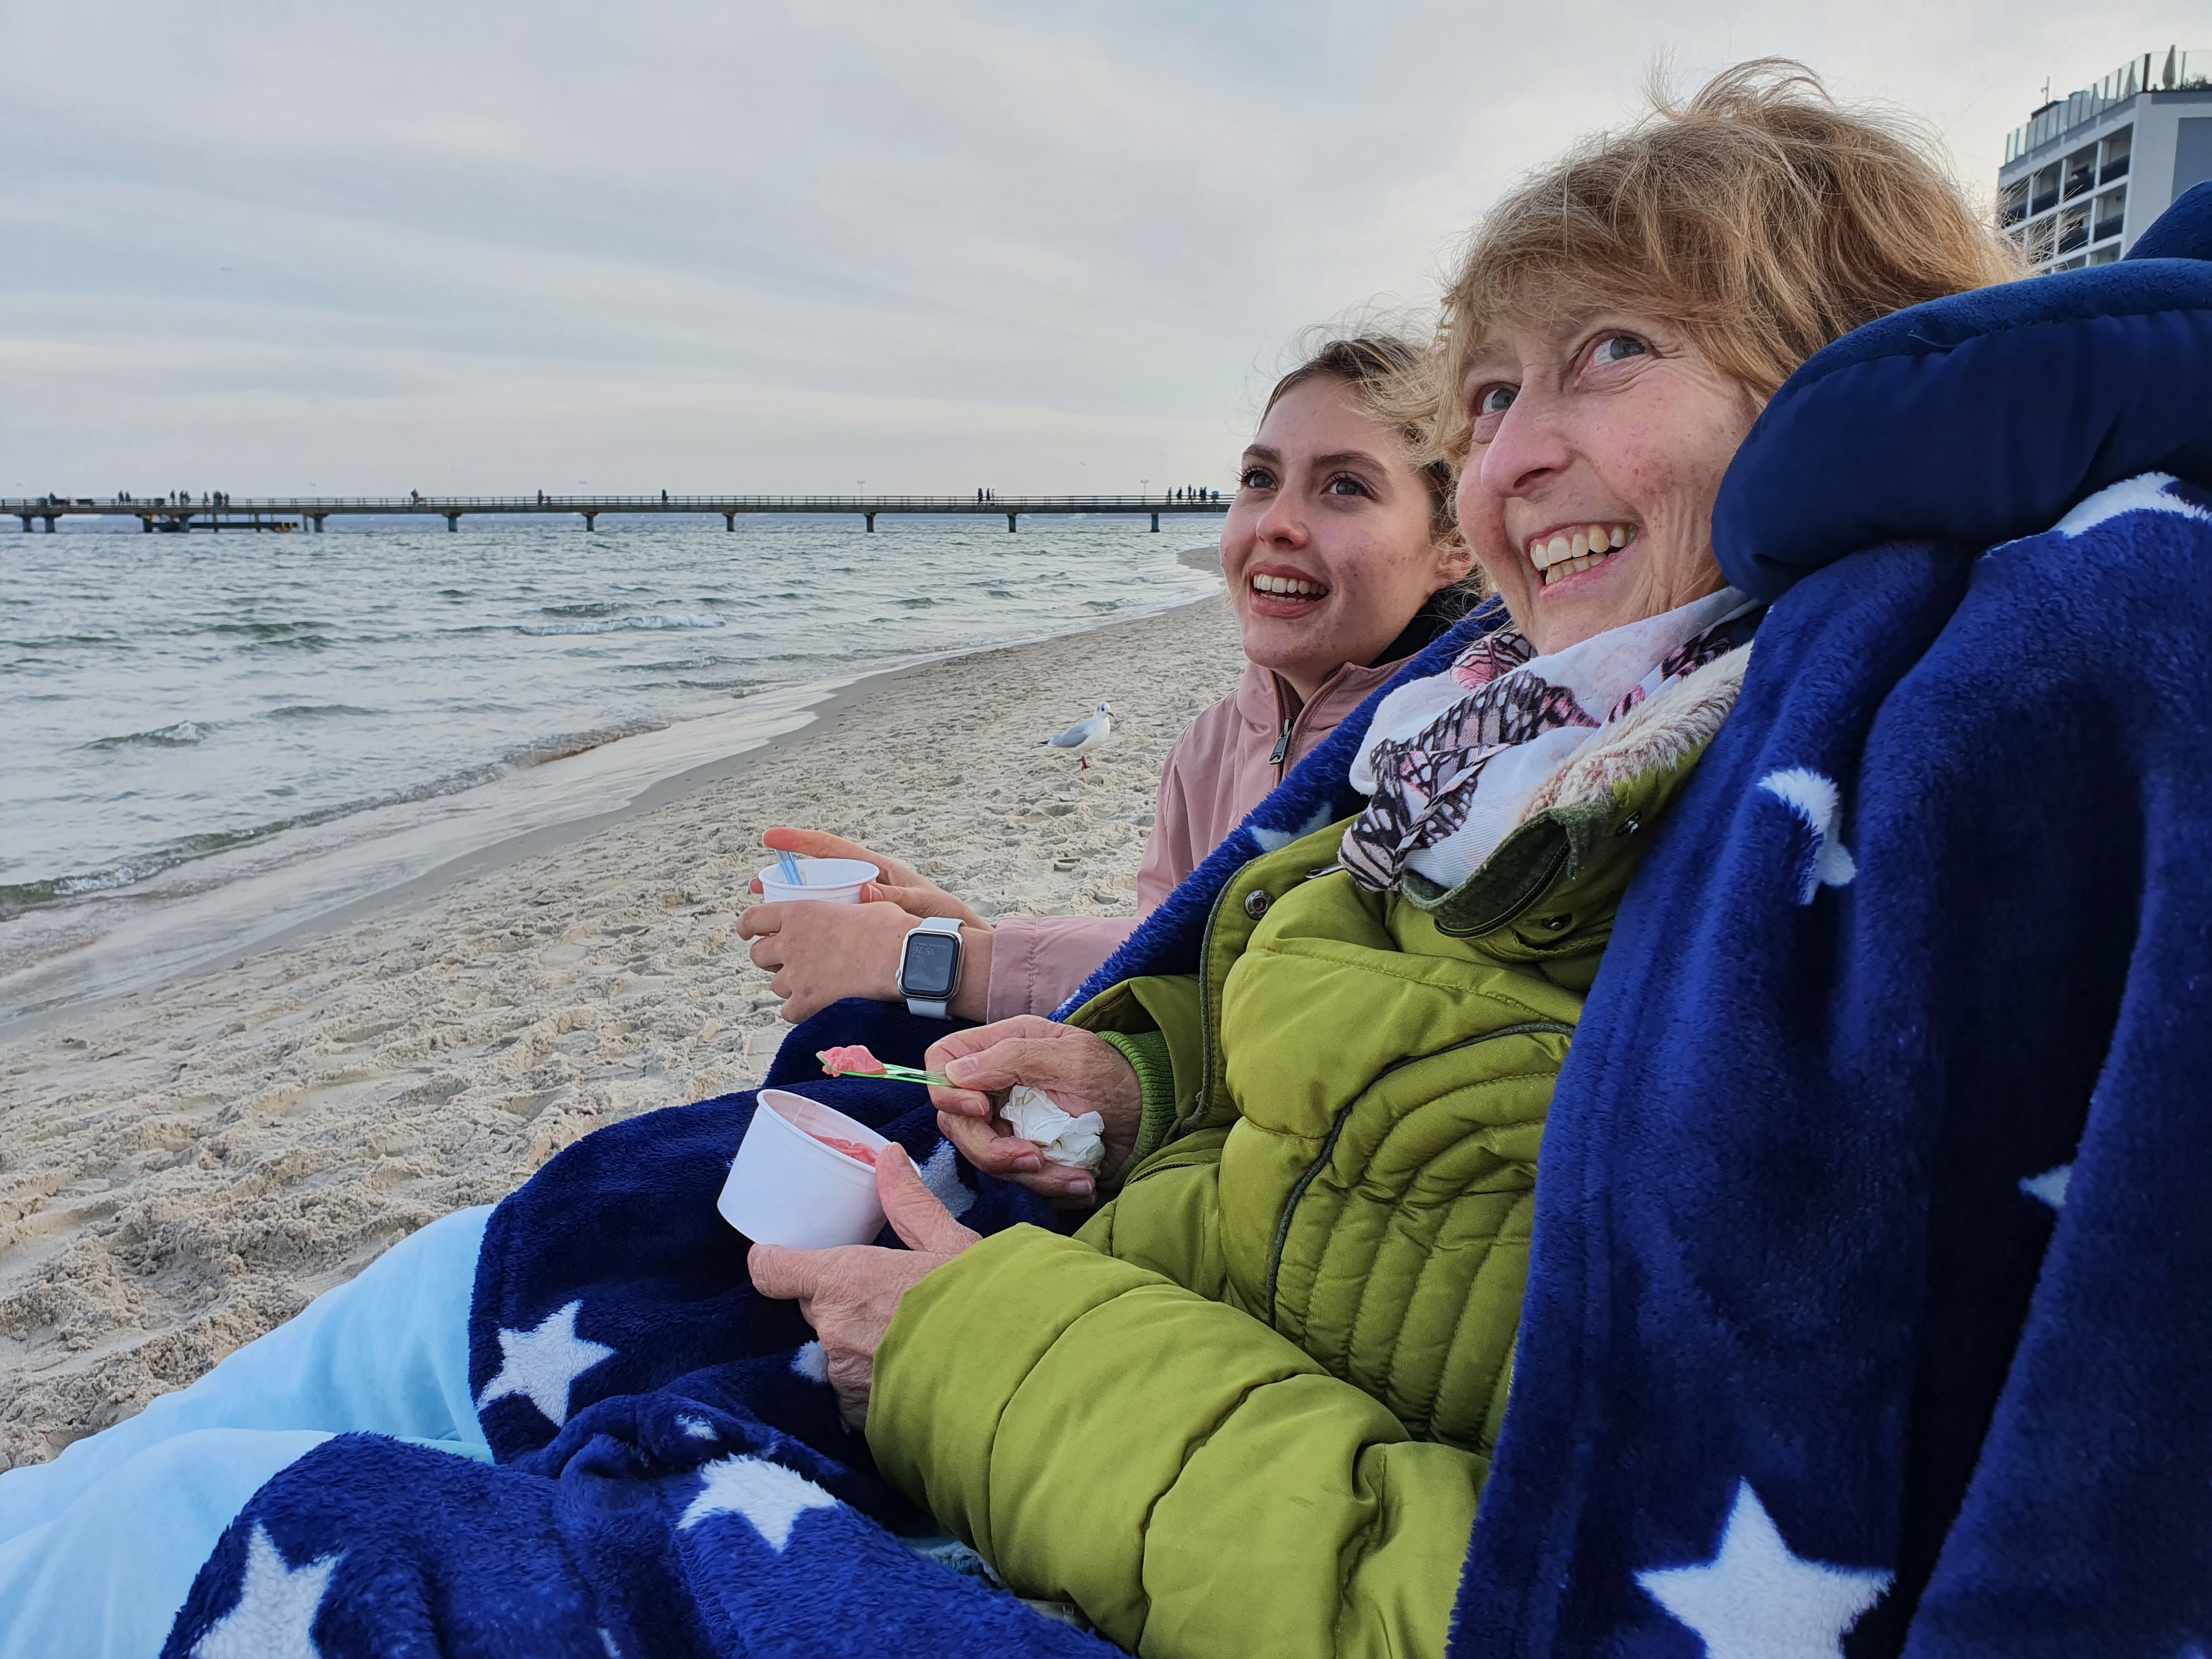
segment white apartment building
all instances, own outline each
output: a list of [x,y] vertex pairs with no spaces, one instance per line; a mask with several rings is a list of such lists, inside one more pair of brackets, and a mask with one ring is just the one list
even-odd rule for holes
[[2212,178],[2212,52],[2169,50],[2132,59],[2095,85],[2044,105],[2008,137],[2005,162],[1999,173],[1997,210],[1999,225],[2024,251],[2036,275],[2115,261],[2180,193]]

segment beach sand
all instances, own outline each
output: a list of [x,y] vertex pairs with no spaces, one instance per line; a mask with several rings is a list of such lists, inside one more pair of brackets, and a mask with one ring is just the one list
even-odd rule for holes
[[[301,939],[264,948],[219,971],[64,1016],[0,1047],[0,1468],[41,1460],[183,1385],[440,1214],[501,1198],[565,1146],[605,1123],[748,1085],[763,1073],[787,1026],[733,929],[769,825],[821,826],[906,860],[986,913],[1127,914],[1165,751],[1198,712],[1231,690],[1242,666],[1227,603],[1219,599],[1077,635],[938,663],[870,682],[814,725],[745,758],[732,774],[575,838],[545,837]],[[1086,773],[1034,747],[1103,697],[1115,705],[1117,735]]]

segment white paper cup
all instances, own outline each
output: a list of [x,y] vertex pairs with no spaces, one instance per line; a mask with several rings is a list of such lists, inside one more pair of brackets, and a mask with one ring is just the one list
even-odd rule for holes
[[799,901],[858,904],[862,884],[880,879],[881,872],[875,865],[859,860],[799,858],[798,861],[805,878],[805,884],[794,886],[784,882],[780,864],[769,866],[759,872],[764,900],[775,902]]
[[884,1137],[838,1111],[789,1091],[763,1089],[717,1201],[718,1211],[738,1232],[756,1242],[811,1249],[871,1243],[884,1224],[872,1168],[814,1139],[818,1133],[862,1144],[879,1153],[890,1144]]

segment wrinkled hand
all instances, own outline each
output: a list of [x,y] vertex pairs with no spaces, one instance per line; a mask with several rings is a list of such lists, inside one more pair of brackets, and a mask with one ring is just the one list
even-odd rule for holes
[[794,1024],[847,996],[894,1001],[897,996],[896,977],[906,935],[916,926],[914,916],[896,903],[877,902],[856,905],[797,901],[753,905],[739,916],[738,937],[753,939],[751,962],[772,974],[771,990],[784,1001],[781,1018]]
[[888,1221],[909,1249],[902,1251],[863,1245],[809,1251],[756,1243],[747,1262],[752,1280],[763,1296],[796,1302],[823,1345],[830,1381],[844,1420],[855,1430],[865,1426],[876,1353],[905,1292],[933,1270],[978,1241],[979,1235],[961,1224],[926,1187],[903,1149],[894,1144],[878,1157],[877,1188]]
[[[875,865],[882,872],[882,880],[864,885],[861,895],[864,902],[880,900],[896,904],[913,917],[947,916],[980,926],[983,920],[972,908],[902,863],[841,837],[821,831],[779,826],[767,830],[763,842],[773,851],[787,851],[804,857],[855,859]],[[763,890],[757,876],[749,883],[750,892]]]
[[931,1046],[924,1060],[927,1068],[944,1072],[958,1087],[930,1089],[942,1131],[977,1170],[1018,1182],[1055,1203],[1080,1207],[1095,1201],[1096,1182],[1086,1170],[1045,1163],[1035,1143],[1014,1137],[998,1111],[1006,1093],[1020,1083],[1042,1090],[1073,1116],[1096,1110],[1103,1121],[1104,1176],[1117,1173],[1133,1149],[1142,1120],[1142,1092],[1133,1068],[1122,1054],[1092,1032],[1024,1014],[997,1024],[954,1033]]

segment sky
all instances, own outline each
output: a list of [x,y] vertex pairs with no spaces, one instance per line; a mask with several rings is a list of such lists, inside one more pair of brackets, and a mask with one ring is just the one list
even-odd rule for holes
[[0,495],[227,489],[236,495],[850,491],[1113,492],[1229,482],[1261,403],[1302,329],[1381,309],[1427,314],[1453,246],[1502,191],[1583,135],[1636,118],[1655,64],[1682,90],[1742,58],[1796,57],[1846,100],[1877,100],[1925,123],[1980,199],[1990,195],[2005,137],[2051,88],[2061,96],[2144,51],[2212,46],[2192,4],[1890,0],[1776,6],[1705,0],[1361,0],[994,3],[990,0],[636,0],[618,8],[563,1],[0,0]]

